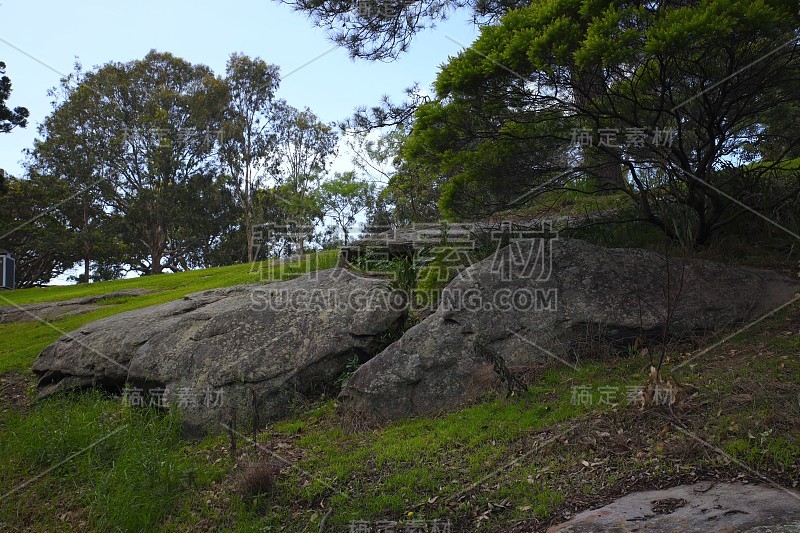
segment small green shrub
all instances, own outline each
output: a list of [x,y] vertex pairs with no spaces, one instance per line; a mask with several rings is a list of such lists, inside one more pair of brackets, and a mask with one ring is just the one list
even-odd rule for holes
[[360,365],[360,361],[358,356],[354,354],[351,359],[347,363],[343,372],[337,380],[337,384],[340,390],[343,389],[349,380],[359,367]]

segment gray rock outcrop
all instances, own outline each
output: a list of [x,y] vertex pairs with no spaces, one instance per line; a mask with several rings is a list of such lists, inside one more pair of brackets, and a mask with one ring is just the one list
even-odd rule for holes
[[66,390],[96,386],[117,389],[129,384],[128,396],[138,402],[179,408],[187,429],[219,431],[219,424],[229,423],[234,411],[241,424],[252,419],[254,404],[260,422],[285,415],[295,394],[308,395],[329,388],[355,355],[364,361],[385,347],[387,334],[401,325],[406,312],[403,296],[390,290],[385,280],[362,277],[344,269],[331,269],[268,285],[245,285],[201,292],[170,303],[123,313],[91,323],[64,336],[41,352],[32,369],[39,375],[39,397]]
[[536,239],[515,241],[492,256],[465,269],[443,290],[437,311],[405,333],[403,337],[358,369],[339,396],[343,410],[377,421],[413,415],[427,415],[461,406],[497,384],[503,369],[549,363],[570,365],[599,345],[622,347],[640,337],[660,340],[665,332],[671,338],[705,333],[751,320],[790,300],[799,287],[797,282],[774,272],[720,264],[702,260],[670,258],[640,249],[609,249],[570,239]]
[[602,508],[581,513],[566,522],[548,529],[548,533],[635,532],[696,532],[723,531],[788,533],[800,531],[800,493],[792,490],[762,485],[719,483],[710,486],[707,482],[694,485],[685,485],[667,489],[638,492],[627,495]]

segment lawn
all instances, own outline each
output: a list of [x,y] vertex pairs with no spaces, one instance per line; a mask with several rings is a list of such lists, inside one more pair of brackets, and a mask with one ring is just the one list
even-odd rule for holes
[[29,369],[38,353],[62,335],[92,321],[121,312],[159,304],[178,299],[195,292],[246,283],[252,283],[292,277],[319,268],[329,268],[335,266],[337,259],[337,252],[323,252],[307,256],[304,261],[279,265],[264,263],[245,264],[144,277],[78,285],[43,287],[0,292],[0,305],[19,305],[52,301],[61,301],[105,294],[125,289],[148,289],[156,292],[140,296],[120,297],[102,301],[102,308],[89,313],[57,320],[7,324],[0,324],[0,374],[9,371],[23,371]]

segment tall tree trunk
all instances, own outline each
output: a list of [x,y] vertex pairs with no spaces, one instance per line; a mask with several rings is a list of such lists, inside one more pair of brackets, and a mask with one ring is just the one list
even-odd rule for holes
[[[84,237],[83,249],[84,247],[84,256],[83,258],[84,268],[83,280],[86,284],[90,282],[91,249],[92,247],[89,239]],[[83,207],[82,230],[85,237],[87,237],[89,222],[88,205],[88,201],[84,193],[83,202]]]
[[591,154],[592,159],[596,162],[596,172],[595,170],[597,194],[612,194],[624,187],[625,183],[623,177],[622,166],[617,157],[613,153],[599,152]]
[[248,149],[246,160],[245,158],[244,191],[242,201],[244,212],[244,221],[247,244],[247,251],[248,263],[252,263],[254,259],[253,254],[253,234],[251,210],[251,178],[251,171],[249,167],[251,163],[251,159]]
[[159,252],[153,252],[151,256],[151,265],[150,274],[161,274],[163,271],[163,266],[161,263],[162,257],[163,259],[163,254]]
[[[624,187],[622,165],[618,156],[619,148],[615,146],[599,146],[600,142],[599,131],[592,131],[593,142],[591,146],[583,146],[583,154],[584,164],[589,170],[590,175],[594,177],[597,194],[610,194]],[[593,100],[604,95],[605,83],[601,64],[586,68],[577,72],[573,69],[572,81],[575,105],[579,114],[583,115],[596,116],[596,111],[593,107]],[[585,126],[593,129],[597,127],[597,120]]]
[[83,282],[88,283],[90,282],[90,259],[89,254],[86,250],[89,246],[85,246],[85,251],[83,260],[84,266]]
[[162,264],[162,260],[164,256],[166,235],[161,225],[158,224],[150,229],[151,239],[150,237],[149,247],[151,255],[151,274],[162,274],[164,267]]
[[253,254],[253,231],[251,219],[249,206],[245,204],[244,209],[244,222],[247,244],[247,257],[248,263],[252,263],[254,259]]

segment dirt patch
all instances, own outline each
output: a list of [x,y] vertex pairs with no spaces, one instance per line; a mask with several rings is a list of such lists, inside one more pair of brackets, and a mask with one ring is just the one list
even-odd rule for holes
[[4,374],[0,375],[0,413],[4,414],[10,411],[14,411],[20,413],[26,412],[31,406],[33,401],[31,392],[35,384],[35,378],[31,375],[13,372],[9,372]]

